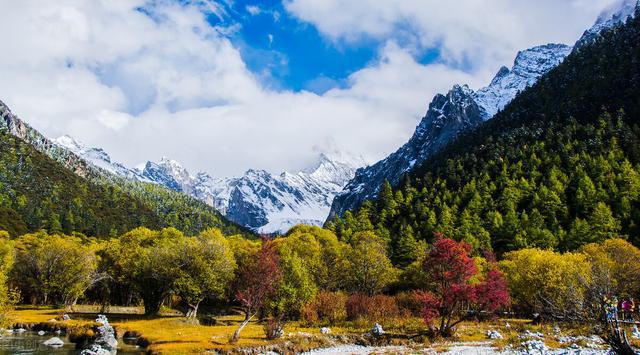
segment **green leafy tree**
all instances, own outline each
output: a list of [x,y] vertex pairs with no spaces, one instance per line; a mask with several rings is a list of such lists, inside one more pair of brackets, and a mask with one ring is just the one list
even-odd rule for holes
[[354,245],[348,255],[349,265],[349,271],[347,275],[347,284],[349,289],[354,292],[361,292],[369,295],[373,295],[381,291],[397,278],[397,273],[388,257],[387,258],[385,243],[372,232],[360,232],[353,237],[353,241]]
[[236,264],[229,244],[220,231],[215,229],[211,229],[201,233],[198,237],[185,238],[177,243],[174,260],[168,261],[178,268],[178,275],[174,283],[174,291],[189,306],[185,316],[193,318],[197,316],[199,304],[206,298],[220,297],[224,295],[228,285],[233,277]]
[[97,273],[97,260],[94,249],[90,246],[84,245],[80,239],[72,236],[50,235],[42,232],[37,234],[30,234],[20,237],[15,243],[16,253],[15,262],[11,272],[11,282],[21,289],[22,295],[42,304],[61,304],[69,307],[74,305],[83,293],[103,277]]

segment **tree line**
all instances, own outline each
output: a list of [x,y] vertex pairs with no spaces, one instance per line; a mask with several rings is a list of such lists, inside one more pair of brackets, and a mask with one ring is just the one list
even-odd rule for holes
[[93,304],[143,306],[146,315],[156,316],[164,306],[183,311],[185,317],[197,318],[202,302],[216,310],[239,311],[245,316],[234,337],[237,341],[245,324],[254,319],[264,319],[267,335],[274,338],[282,335],[287,321],[300,320],[311,325],[331,325],[346,321],[382,322],[411,317],[422,318],[429,333],[450,336],[458,323],[469,318],[485,319],[498,315],[499,311],[513,310],[525,315],[537,313],[558,319],[584,321],[597,314],[601,299],[607,294],[639,297],[640,250],[620,238],[585,245],[579,251],[562,254],[548,250],[526,249],[510,252],[499,262],[492,253],[477,254],[470,244],[440,234],[435,236],[432,243],[423,245],[416,260],[405,266],[394,266],[390,258],[389,244],[373,231],[355,233],[349,241],[340,240],[331,230],[301,225],[293,228],[284,236],[256,241],[237,236],[224,236],[219,230],[210,229],[191,237],[171,228],[156,230],[138,228],[110,240],[100,240],[79,234],[65,235],[42,231],[13,238],[5,232],[0,236],[0,310],[6,311],[15,303],[73,307],[77,302]]

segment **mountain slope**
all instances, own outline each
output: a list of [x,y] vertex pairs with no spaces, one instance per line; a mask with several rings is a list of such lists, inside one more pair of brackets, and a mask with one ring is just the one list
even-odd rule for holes
[[435,231],[469,242],[479,250],[492,248],[499,252],[525,247],[555,248],[563,250],[572,250],[584,244],[620,235],[626,236],[636,245],[640,245],[640,57],[640,19],[634,18],[623,26],[612,28],[572,53],[562,63],[517,97],[492,119],[457,138],[410,173],[410,182],[392,191],[387,186],[377,201],[365,203],[355,214],[349,213],[329,225],[343,238],[348,238],[350,233],[373,226],[377,233],[389,238],[395,260],[406,260],[406,251],[418,239],[431,240]]
[[[130,181],[86,161],[67,149],[49,140],[14,115],[4,103],[0,102],[0,128],[3,145],[2,155],[4,171],[0,188],[3,195],[1,205],[6,211],[0,213],[6,220],[20,216],[20,228],[10,227],[15,232],[33,231],[42,228],[70,232],[74,231],[101,237],[123,232],[139,226],[154,228],[172,226],[189,233],[194,233],[209,227],[218,227],[228,234],[240,234],[251,235],[248,231],[222,217],[216,210],[192,198],[156,185]],[[97,156],[101,155],[99,151],[91,151]],[[5,221],[5,229],[9,229]]]
[[398,184],[404,174],[414,166],[422,162],[460,134],[475,127],[484,121],[491,118],[521,91],[534,83],[542,75],[558,64],[570,52],[571,47],[560,44],[549,44],[521,51],[517,56],[511,69],[502,67],[488,86],[475,92],[465,86],[456,85],[447,95],[436,94],[427,111],[410,140],[398,150],[383,160],[373,165],[357,171],[354,178],[334,200],[329,218],[341,215],[346,211],[358,207],[362,202],[376,197],[384,181],[388,181],[393,185]]
[[121,191],[101,185],[90,183],[62,166],[37,150],[4,130],[0,130],[0,229],[5,229],[13,236],[44,228],[51,231],[78,232],[98,236],[107,236],[143,225],[155,228],[162,226],[160,218],[141,201],[130,197]]
[[[447,101],[448,106],[458,105],[457,109],[450,109],[447,111],[454,113],[451,117],[434,110],[433,104],[442,104],[442,95],[436,95],[425,116],[421,121],[411,139],[397,151],[378,163],[356,172],[356,176],[348,183],[343,192],[335,197],[328,220],[341,215],[348,210],[358,208],[364,201],[377,197],[383,182],[388,181],[393,185],[397,185],[406,171],[413,166],[422,162],[439,149],[452,138],[480,123],[479,119],[461,120],[455,113],[468,109],[463,105],[471,105],[469,101],[474,101],[480,111],[479,116],[486,120],[491,118],[515,97],[521,91],[535,83],[541,76],[559,64],[573,50],[569,46],[558,44],[548,44],[519,52],[511,70],[502,67],[488,86],[475,92],[466,89],[467,100]],[[622,0],[602,13],[592,27],[586,31],[576,44],[577,49],[597,39],[600,32],[627,20],[637,6],[638,0]],[[447,121],[449,126],[436,132],[427,132],[433,126],[432,122],[437,119],[442,122]],[[450,95],[458,91],[457,86],[445,97],[456,97],[460,94]]]

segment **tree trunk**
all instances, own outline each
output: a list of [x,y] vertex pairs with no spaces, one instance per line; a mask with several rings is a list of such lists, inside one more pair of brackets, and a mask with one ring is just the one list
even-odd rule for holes
[[248,324],[253,317],[254,317],[255,313],[251,314],[247,312],[245,315],[245,319],[244,320],[239,326],[234,333],[230,341],[232,343],[236,343],[239,339],[240,332],[241,332],[244,327]]
[[194,304],[188,303],[188,310],[186,313],[186,317],[195,319],[197,315],[199,305],[201,301],[199,301]]
[[163,298],[158,298],[152,297],[154,298],[143,298],[145,314],[147,316],[155,316],[159,314],[161,307],[163,303]]

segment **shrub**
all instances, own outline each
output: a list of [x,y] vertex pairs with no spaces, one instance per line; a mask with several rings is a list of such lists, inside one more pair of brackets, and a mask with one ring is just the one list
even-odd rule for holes
[[327,320],[330,324],[346,320],[347,314],[346,309],[347,297],[344,293],[338,292],[320,292],[316,298],[315,303],[317,307],[318,317],[323,320]]
[[283,325],[282,327],[282,322],[276,319],[270,318],[267,322],[264,327],[265,334],[267,339],[270,340],[281,338],[284,334]]
[[383,295],[368,296],[368,295],[360,293],[356,293],[349,296],[346,305],[347,317],[351,320],[355,320],[362,318],[372,321],[378,321],[391,318],[398,317],[400,313],[397,303],[394,297]]
[[347,317],[346,306],[348,296],[341,292],[334,292],[321,291],[317,295],[313,302],[304,307],[302,311],[302,319],[304,320],[309,324],[314,324],[320,322],[334,324],[344,321]]
[[398,294],[395,297],[401,316],[405,317],[410,316],[421,316],[422,308],[423,307],[417,291],[406,291]]

